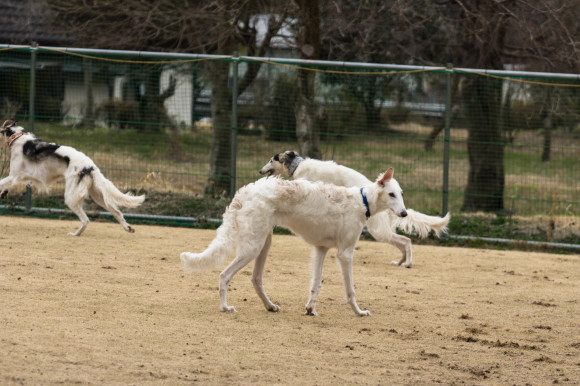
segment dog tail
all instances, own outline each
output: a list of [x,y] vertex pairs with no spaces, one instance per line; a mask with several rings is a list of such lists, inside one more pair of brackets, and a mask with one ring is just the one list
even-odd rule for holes
[[[97,169],[95,170],[89,170],[89,173],[92,177],[94,183],[94,187],[102,194],[105,204],[118,209],[119,207],[128,208],[133,208],[137,207],[143,203],[145,199],[145,195],[135,196],[130,193],[123,193],[117,189],[118,188]],[[78,176],[82,179],[82,174]]]
[[431,229],[437,237],[441,237],[442,234],[447,232],[447,225],[450,219],[450,215],[448,212],[445,217],[431,216],[418,212],[412,209],[407,209],[407,217],[399,217],[389,211],[393,228],[397,228],[407,234],[416,233],[418,237],[423,238],[427,237]]
[[226,257],[231,254],[235,244],[235,235],[237,231],[235,219],[235,215],[229,207],[224,214],[222,224],[217,230],[215,239],[210,244],[206,250],[200,253],[182,252],[180,258],[183,270],[187,273],[212,269],[222,264]]

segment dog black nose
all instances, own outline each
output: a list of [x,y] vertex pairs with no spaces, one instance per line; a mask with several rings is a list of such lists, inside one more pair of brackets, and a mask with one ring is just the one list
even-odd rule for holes
[[400,214],[401,217],[406,217],[407,215],[407,214],[406,210],[403,210]]

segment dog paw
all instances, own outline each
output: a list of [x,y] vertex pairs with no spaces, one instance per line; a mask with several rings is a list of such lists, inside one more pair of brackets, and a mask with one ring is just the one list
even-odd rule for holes
[[1,192],[0,193],[0,199],[2,199],[6,197],[8,193],[8,192],[9,191],[5,190]]
[[280,312],[281,308],[277,305],[275,304],[273,304],[266,308],[270,312]]
[[314,308],[310,307],[308,307],[307,306],[305,315],[312,316],[318,316],[318,315]]
[[234,306],[230,306],[224,305],[226,306],[221,306],[220,309],[221,313],[222,312],[234,313],[238,311],[236,311]]
[[126,231],[130,233],[135,233],[135,230],[131,227],[129,227],[131,226],[127,227]]
[[406,268],[411,268],[412,264],[413,263],[405,263],[400,265],[403,267]]
[[391,265],[395,265],[399,266],[400,265],[399,261],[391,261]]
[[371,315],[370,311],[366,310],[361,310],[357,315],[362,317],[365,316],[369,316]]
[[79,235],[79,234],[75,232],[73,233],[74,232],[69,232],[68,234],[69,236],[78,237]]

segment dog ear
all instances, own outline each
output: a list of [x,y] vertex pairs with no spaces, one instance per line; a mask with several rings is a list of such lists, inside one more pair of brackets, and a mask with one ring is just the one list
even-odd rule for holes
[[285,156],[283,161],[285,165],[290,165],[297,156],[298,155],[296,152],[292,151],[286,151],[284,154]]
[[383,186],[391,180],[393,176],[394,172],[394,168],[391,167],[386,171],[377,183],[382,186]]
[[4,122],[1,128],[4,129],[6,129],[15,125],[16,123],[16,121],[12,120],[9,119]]

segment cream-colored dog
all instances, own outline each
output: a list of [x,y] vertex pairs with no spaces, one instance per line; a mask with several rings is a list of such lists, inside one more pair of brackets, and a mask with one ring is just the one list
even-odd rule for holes
[[[415,232],[419,237],[425,238],[432,230],[438,238],[445,231],[450,218],[449,213],[444,217],[430,216],[423,214],[412,209],[408,209],[406,217],[401,217],[391,211],[385,211],[371,214],[366,225],[369,232],[377,241],[390,243],[398,248],[402,253],[401,259],[397,261],[392,261],[392,264],[410,268],[412,264],[412,243],[409,238],[396,233],[397,228],[408,234]],[[285,151],[274,156],[259,172],[263,175],[281,175],[296,179],[305,179],[311,181],[319,181],[347,187],[354,186],[362,186],[372,182],[363,175],[352,169],[331,161],[324,161],[301,157],[296,151]]]
[[182,268],[187,272],[209,269],[221,264],[236,245],[236,257],[220,275],[219,291],[221,302],[220,309],[224,312],[235,312],[234,307],[227,304],[227,288],[234,275],[251,261],[256,259],[252,276],[252,281],[256,291],[268,311],[276,312],[281,309],[269,299],[262,286],[262,273],[271,243],[273,226],[281,226],[287,228],[313,246],[312,258],[312,277],[310,297],[306,306],[306,315],[316,315],[316,302],[321,286],[323,262],[328,250],[333,247],[337,248],[337,259],[340,264],[346,293],[346,300],[358,316],[370,315],[369,311],[361,310],[356,302],[352,269],[353,255],[362,230],[370,214],[375,214],[388,209],[402,218],[407,215],[400,186],[393,177],[393,169],[391,168],[374,182],[361,187],[348,188],[304,180],[291,181],[278,178],[264,178],[239,189],[223,216],[223,224],[218,228],[216,237],[205,251],[200,253],[182,252],[181,257]]

